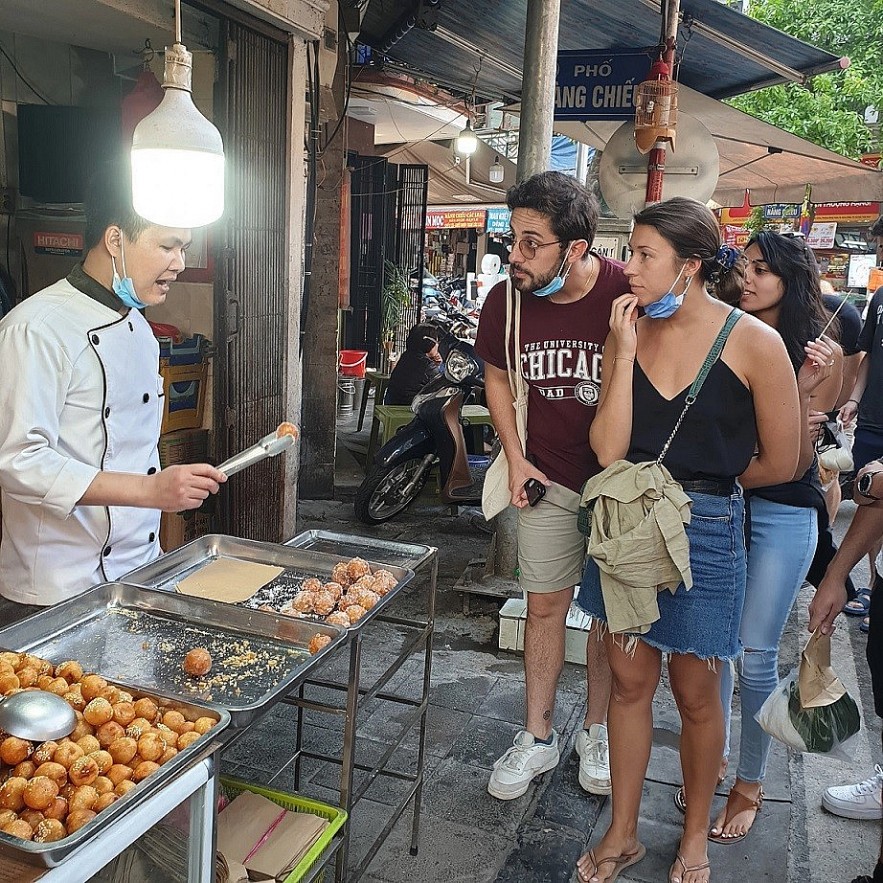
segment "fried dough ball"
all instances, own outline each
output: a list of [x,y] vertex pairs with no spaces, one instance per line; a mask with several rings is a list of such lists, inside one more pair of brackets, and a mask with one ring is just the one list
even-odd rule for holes
[[9,765],[14,766],[30,758],[33,751],[33,746],[31,742],[14,736],[8,736],[0,745],[0,760]]
[[106,699],[98,697],[93,699],[88,703],[83,711],[83,716],[86,721],[93,726],[98,727],[113,719],[113,708],[110,702]]
[[344,611],[350,606],[357,603],[355,596],[355,594],[348,591],[348,592],[341,597],[338,602],[338,608],[340,611]]
[[27,760],[15,766],[12,771],[11,775],[15,777],[20,777],[26,779],[32,778],[36,771],[37,765],[31,760]]
[[309,614],[314,612],[314,604],[315,594],[311,592],[300,592],[291,599],[290,605],[296,612]]
[[106,680],[98,675],[90,674],[82,678],[80,682],[82,695],[86,699],[87,703],[99,696],[101,692],[107,685]]
[[332,581],[324,584],[323,591],[327,592],[333,595],[336,603],[339,600],[343,593],[343,587],[341,584]]
[[119,690],[119,694],[118,703],[134,703],[134,698],[131,693],[124,690]]
[[70,683],[78,682],[83,678],[84,674],[82,667],[78,662],[72,660],[63,662],[56,667],[55,672],[56,677],[61,677]]
[[59,819],[55,818],[48,818],[40,822],[34,830],[33,841],[40,843],[54,842],[64,838],[67,834],[65,827]]
[[365,575],[370,573],[370,567],[364,559],[357,557],[347,562],[346,569],[351,581],[355,581]]
[[108,771],[107,778],[113,783],[115,790],[121,782],[130,780],[132,776],[133,772],[131,767],[125,764],[116,763]]
[[92,786],[100,796],[107,793],[112,793],[115,787],[114,783],[106,776],[100,774],[92,784]]
[[58,795],[49,807],[46,808],[43,812],[46,819],[53,819],[63,821],[69,813],[69,806],[67,800]]
[[120,798],[111,791],[101,794],[95,804],[94,809],[96,812],[100,812],[108,807],[118,800]]
[[77,787],[69,782],[62,786],[60,791],[60,795],[65,801],[69,801]]
[[20,777],[11,777],[4,782],[0,788],[0,809],[9,809],[19,813],[25,806],[23,796],[24,791],[27,785],[27,780]]
[[351,592],[356,589],[375,591],[376,580],[375,580],[374,576],[369,574],[358,579],[353,586],[349,587]]
[[136,787],[136,783],[130,779],[121,781],[116,787],[114,793],[120,798]]
[[23,654],[22,659],[22,666],[32,667],[37,671],[38,675],[52,675],[54,670],[52,663],[45,659],[31,654]]
[[34,832],[30,825],[24,820],[18,819],[9,823],[2,828],[3,832],[9,835],[25,840],[33,840]]
[[352,582],[349,575],[346,562],[339,562],[333,568],[331,574],[331,580],[345,588]]
[[134,701],[134,708],[136,715],[136,722],[138,717],[146,720],[149,726],[155,720],[158,712],[158,708],[155,702],[146,697]]
[[63,695],[63,698],[74,710],[82,712],[86,705],[86,701],[80,692],[70,691]]
[[189,732],[195,729],[195,723],[190,721],[185,721],[180,728],[179,735],[186,732]]
[[68,816],[66,822],[66,829],[68,834],[72,834],[87,824],[95,818],[97,814],[94,810],[81,809],[81,810],[72,811]]
[[294,618],[300,618],[304,615],[292,607],[292,601],[290,600],[282,605],[278,611],[280,614]]
[[76,744],[83,749],[84,753],[88,755],[101,749],[101,746],[99,741],[95,735],[87,735],[78,740]]
[[326,617],[326,622],[330,624],[336,625],[347,629],[350,625],[350,619],[344,611],[336,611]]
[[346,613],[349,619],[351,624],[354,624],[367,614],[367,611],[364,607],[358,604],[353,604],[346,609]]
[[181,734],[178,738],[176,746],[179,751],[182,751],[200,738],[200,734],[193,730],[192,732]]
[[25,688],[35,686],[40,675],[36,669],[29,667],[24,667],[19,669],[16,673],[19,680],[19,684],[21,688]]
[[173,710],[169,710],[163,716],[162,723],[171,730],[176,733],[180,733],[182,727],[186,721],[183,714],[179,711]]
[[44,775],[35,777],[28,781],[23,791],[23,801],[31,810],[44,810],[52,804],[59,793],[59,788],[56,782]]
[[370,610],[379,602],[380,598],[379,594],[371,590],[363,588],[359,589],[350,589],[350,596],[355,602],[366,610]]
[[113,764],[114,760],[108,751],[102,750],[96,750],[87,755],[94,759],[98,766],[100,776],[104,776]]
[[0,663],[4,663],[11,666],[14,671],[21,666],[22,654],[14,651],[5,651],[0,654]]
[[113,705],[113,720],[117,723],[124,727],[128,726],[136,717],[134,705],[131,701],[119,701]]
[[38,765],[52,761],[56,750],[59,746],[57,742],[53,740],[49,740],[38,745],[33,752],[32,757],[33,761]]
[[276,433],[278,439],[288,435],[292,436],[296,440],[299,436],[299,430],[296,425],[286,421],[279,424]]
[[161,757],[167,746],[166,742],[158,732],[151,732],[143,734],[138,741],[138,753],[142,760],[155,762]]
[[90,784],[84,784],[76,787],[69,801],[70,812],[74,812],[80,810],[89,810],[93,809],[99,796],[97,790]]
[[82,712],[77,712],[78,716],[78,720],[74,730],[71,734],[69,738],[75,742],[84,736],[89,735],[94,735],[96,729],[82,717]]
[[111,685],[109,685],[100,691],[97,698],[101,698],[104,699],[113,705],[120,701],[120,692],[118,688]]
[[62,697],[68,692],[69,692],[70,686],[64,678],[59,677],[54,679],[44,688],[46,691]]
[[317,578],[312,577],[304,580],[301,585],[301,592],[318,592],[322,590],[323,586],[322,582]]
[[197,734],[202,735],[209,731],[213,727],[216,721],[212,718],[204,716],[197,719],[194,723],[194,729]]
[[315,634],[310,640],[308,648],[311,655],[314,655],[331,642],[331,636],[320,634]]
[[156,762],[144,760],[135,767],[133,771],[133,781],[137,783],[141,781],[158,770],[159,766]]
[[204,648],[194,648],[187,653],[183,663],[183,669],[190,677],[201,677],[207,674],[211,670],[212,664],[212,658],[208,651]]
[[396,586],[397,581],[392,573],[386,570],[378,570],[374,575],[375,582],[374,591],[378,592],[381,596],[388,594]]
[[55,753],[53,761],[61,765],[68,771],[75,761],[83,757],[85,753],[81,747],[75,743],[67,743],[59,746]]
[[124,736],[126,732],[122,725],[113,720],[108,722],[99,727],[95,735],[101,748],[106,748],[115,741]]
[[52,676],[48,675],[42,675],[38,678],[36,686],[42,690],[48,690],[49,685],[55,680]]
[[315,613],[322,616],[330,614],[335,608],[338,599],[331,593],[323,590],[314,594],[314,601],[313,605]]
[[7,695],[10,691],[20,689],[20,682],[16,674],[12,672],[7,671],[0,674],[0,694]]
[[34,831],[39,823],[45,819],[44,815],[40,810],[32,809],[25,809],[19,814],[19,818],[24,821],[26,821]]
[[2,809],[0,812],[0,830],[2,830],[4,826],[10,822],[14,821],[18,818],[18,814],[14,811],[10,809]]
[[60,788],[67,783],[67,769],[59,763],[52,761],[40,765],[34,772],[34,776],[45,776],[53,780]]
[[78,759],[72,763],[68,771],[69,780],[76,786],[84,786],[91,785],[99,775],[99,767],[97,762],[94,757],[89,754]]
[[167,747],[163,754],[158,761],[158,764],[161,766],[168,762],[178,754],[177,748],[171,746]]

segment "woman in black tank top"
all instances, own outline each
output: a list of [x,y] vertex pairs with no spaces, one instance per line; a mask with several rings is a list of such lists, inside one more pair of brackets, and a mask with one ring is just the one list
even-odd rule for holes
[[[826,510],[809,425],[809,410],[828,411],[834,407],[840,392],[842,373],[842,350],[829,338],[815,342],[829,322],[820,291],[818,266],[812,253],[803,241],[764,231],[751,240],[745,251],[746,265],[741,307],[780,332],[798,380],[803,413],[800,435],[801,451],[796,480],[752,489],[749,494],[750,534],[745,597],[739,631],[743,650],[737,662],[741,705],[741,731],[736,778],[726,805],[713,824],[709,838],[728,845],[743,840],[754,823],[762,798],[762,787],[772,739],[758,724],[755,716],[778,683],[778,649],[786,622],[812,561],[818,538],[818,517]],[[726,739],[722,771],[729,755],[730,713],[734,684],[731,666],[723,671],[721,691],[726,723]],[[830,375],[821,382],[813,360],[827,359]]]
[[[734,326],[721,355],[675,436],[664,463],[692,499],[692,520],[687,527],[693,588],[658,592],[659,619],[642,635],[609,635],[605,639],[614,681],[608,714],[613,797],[612,823],[599,842],[578,861],[579,879],[604,881],[644,857],[644,849],[636,838],[641,796],[652,740],[652,702],[665,653],[673,692],[682,718],[681,759],[688,799],[682,838],[668,876],[671,882],[707,883],[710,876],[707,851],[709,814],[724,744],[724,723],[720,695],[721,662],[739,654],[738,626],[744,593],[745,560],[742,489],[792,480],[797,466],[801,411],[795,375],[780,336],[762,323],[744,314]],[[654,205],[636,215],[630,244],[632,255],[625,270],[632,291],[614,301],[603,359],[601,400],[589,437],[602,467],[624,459],[634,462],[655,461],[684,407],[686,394],[731,308],[707,294],[706,287],[730,273],[735,255],[721,246],[718,224],[709,209],[694,200],[678,198]],[[585,611],[607,621],[597,565],[588,559],[578,599]]]

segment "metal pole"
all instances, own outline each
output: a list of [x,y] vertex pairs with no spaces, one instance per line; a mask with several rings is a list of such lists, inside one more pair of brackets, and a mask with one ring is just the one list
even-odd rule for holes
[[548,170],[551,158],[552,126],[554,113],[560,0],[528,0],[525,36],[523,87],[519,131],[519,146],[516,178],[521,181],[535,174]]
[[[663,182],[666,158],[666,141],[657,141],[649,155],[647,182],[645,194],[645,204],[649,205],[658,202],[662,199]],[[662,42],[664,46],[663,58],[673,76],[674,72],[675,51],[677,36],[680,0],[667,0],[665,7],[665,18]]]

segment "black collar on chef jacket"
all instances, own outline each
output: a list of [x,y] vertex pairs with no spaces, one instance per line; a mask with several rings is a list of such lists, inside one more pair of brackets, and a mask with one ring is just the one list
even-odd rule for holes
[[78,290],[99,303],[118,313],[128,310],[115,293],[101,284],[85,272],[82,263],[78,263],[70,272],[66,280]]

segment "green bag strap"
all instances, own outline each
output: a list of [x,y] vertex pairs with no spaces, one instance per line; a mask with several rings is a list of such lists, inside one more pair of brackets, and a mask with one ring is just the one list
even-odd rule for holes
[[735,325],[745,313],[737,308],[733,308],[715,340],[687,394],[684,407],[672,431],[656,461],[656,465],[661,465],[689,409],[696,399],[711,369],[720,357],[730,333]]

